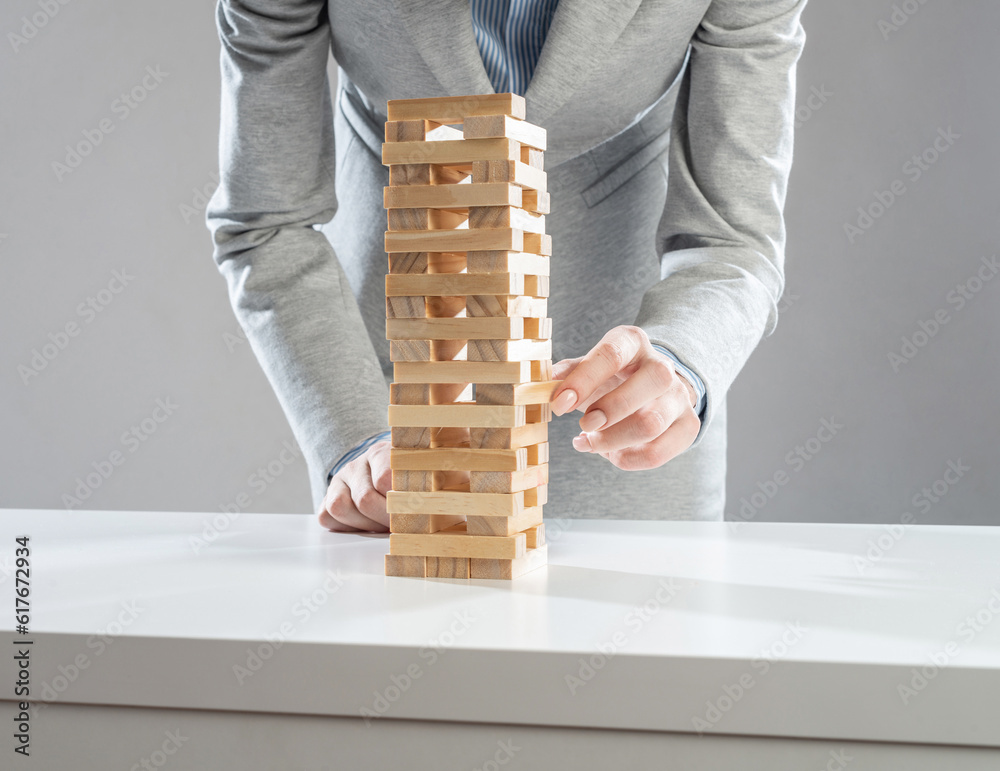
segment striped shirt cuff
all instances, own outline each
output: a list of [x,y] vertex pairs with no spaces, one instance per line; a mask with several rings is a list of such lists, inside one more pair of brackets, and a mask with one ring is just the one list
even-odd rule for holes
[[336,463],[328,475],[327,484],[331,481],[333,476],[345,465],[358,457],[368,450],[371,446],[380,441],[388,440],[392,434],[389,430],[375,435],[367,439],[343,455]]
[[706,389],[703,382],[699,376],[686,366],[670,351],[661,345],[653,344],[654,349],[671,359],[677,372],[688,380],[694,389],[698,398],[694,409],[700,420],[704,420],[704,412],[706,400]]

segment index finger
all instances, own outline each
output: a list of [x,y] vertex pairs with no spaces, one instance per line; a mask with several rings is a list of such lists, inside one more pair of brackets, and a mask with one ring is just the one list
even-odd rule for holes
[[603,383],[634,361],[642,349],[642,341],[637,329],[628,327],[616,327],[608,332],[565,378],[552,397],[552,409],[555,414],[561,415],[570,411],[578,405],[587,401]]

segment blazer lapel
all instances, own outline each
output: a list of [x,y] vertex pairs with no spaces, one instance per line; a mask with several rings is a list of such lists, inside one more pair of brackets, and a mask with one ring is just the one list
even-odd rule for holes
[[637,11],[642,0],[619,0],[603,3],[583,3],[578,0],[560,0],[555,12],[534,72],[525,94],[528,121],[541,123],[558,110],[595,69]]
[[411,35],[415,45],[448,96],[495,93],[485,69],[473,30],[469,3],[465,0],[395,0],[397,11]]

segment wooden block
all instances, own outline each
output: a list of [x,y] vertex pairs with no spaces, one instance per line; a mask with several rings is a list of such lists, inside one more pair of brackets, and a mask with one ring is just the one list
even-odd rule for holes
[[[432,229],[449,229],[464,226],[468,219],[467,213],[461,212],[454,212],[449,210],[420,208],[397,208],[388,210],[387,217],[389,231],[406,231]],[[525,221],[529,223],[532,221],[521,218],[517,222]],[[544,218],[540,219],[544,226]]]
[[427,316],[425,300],[424,296],[395,296],[391,297],[386,297],[386,318],[423,318]]
[[535,212],[541,214],[546,214],[550,213],[550,197],[548,193],[529,189],[523,189],[521,206],[526,210]]
[[[413,273],[426,273],[428,270],[428,252],[401,252],[399,253],[393,253],[388,255],[389,272],[402,274]],[[537,274],[540,271],[530,271]]]
[[466,164],[478,161],[519,161],[521,157],[521,147],[518,142],[505,138],[489,138],[442,141],[422,141],[388,142],[382,144],[382,165],[409,164],[436,164],[441,165]]
[[542,507],[537,506],[527,508],[511,517],[500,517],[473,515],[468,517],[466,525],[468,534],[481,535],[500,536],[511,535],[524,531],[531,527],[541,524],[543,515]]
[[394,365],[394,381],[401,383],[507,383],[522,383],[532,379],[532,366],[538,362],[520,361],[442,361],[438,362],[424,361],[397,361]]
[[528,147],[522,146],[520,152],[520,161],[534,168],[541,170],[544,168],[544,153],[538,150]]
[[549,462],[549,442],[543,442],[526,448],[527,452],[527,462],[531,465],[537,465]]
[[525,233],[521,230],[500,228],[471,229],[432,231],[385,231],[385,251],[389,253],[418,251],[443,252],[497,250],[514,251],[527,251],[538,254],[551,254],[551,238],[547,253],[534,248],[526,249],[524,243],[531,243],[537,246],[545,246],[541,234]]
[[[448,296],[493,294],[502,295],[513,295],[530,294],[525,291],[525,276],[511,273],[485,273],[481,274],[459,273],[436,273],[434,274],[388,274],[385,278],[385,292],[388,297],[421,296]],[[532,287],[537,286],[539,276],[532,276]],[[464,299],[459,305],[464,308]]]
[[425,405],[430,404],[430,386],[427,384],[391,383],[390,386],[390,403],[400,405]]
[[542,404],[530,404],[525,406],[526,414],[526,421],[529,423],[547,423],[552,421],[552,415],[551,404],[546,403]]
[[547,501],[547,484],[543,484],[535,488],[524,491],[524,500],[526,506],[543,506]]
[[520,406],[462,404],[448,404],[446,405],[390,405],[388,409],[388,424],[392,427],[417,427],[424,426],[447,427],[515,427],[525,425],[527,407]]
[[514,559],[526,553],[526,537],[522,532],[509,536],[479,536],[450,530],[431,534],[415,534],[391,533],[389,537],[391,554],[432,557]]
[[403,142],[424,140],[426,137],[426,131],[427,125],[423,119],[411,119],[409,120],[391,120],[386,122],[384,136],[386,142]]
[[535,318],[545,317],[547,313],[547,300],[542,298],[508,295],[470,295],[465,298],[466,304],[466,313],[467,317],[515,316]]
[[549,276],[547,275],[524,275],[524,294],[536,297],[549,297]]
[[534,382],[519,384],[485,384],[477,385],[476,392],[476,404],[484,404],[528,405],[545,404],[550,402],[552,394],[562,381],[557,379],[550,381]]
[[539,126],[505,115],[492,115],[490,116],[471,116],[466,119],[463,126],[463,133],[466,138],[480,138],[503,137],[515,140],[522,144],[542,151],[546,150],[546,130]]
[[520,577],[547,564],[548,545],[528,550],[524,556],[513,560],[501,560],[474,558],[470,560],[471,579],[489,579],[512,580]]
[[387,510],[390,515],[398,513],[427,514],[448,514],[498,516],[513,516],[523,511],[525,493],[521,492],[508,494],[481,494],[448,490],[428,492],[399,492],[390,490],[387,494]]
[[[435,489],[433,478],[433,472],[429,471],[394,470],[392,473],[392,489],[396,491],[417,492],[430,492]],[[496,492],[501,492],[501,490],[496,490]]]
[[465,579],[470,578],[470,558],[425,557],[426,563],[426,577],[451,578],[461,578]]
[[429,448],[431,445],[431,429],[428,427],[391,427],[391,447],[406,448]]
[[436,318],[414,319],[386,319],[386,337],[393,341],[408,340],[518,340],[524,338],[524,328],[526,320],[519,317],[489,317],[485,318]]
[[472,163],[472,176],[474,184],[485,183],[498,183],[505,182],[532,189],[541,193],[547,191],[547,178],[545,172],[520,161],[498,161],[477,161]]
[[391,186],[406,186],[411,185],[418,186],[422,186],[430,184],[432,180],[432,176],[431,167],[427,164],[398,164],[390,167],[389,172],[389,180]]
[[521,427],[491,428],[470,428],[470,447],[474,449],[511,449],[531,446],[548,441],[548,423],[528,423]]
[[552,255],[552,240],[550,235],[543,233],[522,232],[522,251],[548,256]]
[[533,340],[490,339],[488,340],[477,340],[470,342],[467,353],[469,361],[526,361],[551,359],[551,340]]
[[521,207],[525,192],[530,192],[534,206],[529,210],[537,211],[537,194],[510,183],[487,183],[485,184],[453,184],[414,186],[390,186],[384,188],[384,205],[386,209],[430,208],[453,209],[466,209],[470,207],[489,206],[510,206]]
[[390,121],[397,120],[420,119],[445,124],[455,124],[460,123],[473,116],[502,114],[521,119],[525,118],[525,102],[523,96],[511,93],[464,96],[389,100],[387,104],[387,116]]
[[548,482],[548,464],[536,466],[529,466],[522,470],[516,471],[470,471],[470,493],[505,493],[522,492]]
[[385,567],[385,575],[393,577],[412,577],[425,578],[425,564],[426,558],[417,556],[406,556],[386,554],[384,563]]
[[395,362],[400,362],[405,361],[414,362],[431,361],[431,352],[429,340],[412,340],[400,341],[394,340],[390,342],[390,361]]
[[526,211],[518,207],[508,206],[475,206],[469,208],[468,219],[468,227],[472,229],[493,228],[514,228],[533,233],[543,233],[545,228],[545,216]]
[[544,524],[539,522],[537,525],[528,528],[524,530],[526,537],[526,544],[529,549],[535,549],[545,545]]
[[389,515],[391,532],[420,534],[434,533],[451,527],[465,519],[463,514],[424,514],[394,513]]
[[549,275],[550,267],[550,261],[548,257],[520,252],[498,251],[474,251],[467,254],[467,268],[469,273],[517,273],[533,275]]
[[552,380],[554,376],[552,361],[547,359],[530,362],[531,370],[530,380],[534,381],[539,381]]
[[[525,338],[536,340],[547,340],[551,339],[552,333],[552,322],[551,318],[525,318],[523,322],[523,333]],[[416,323],[405,319],[403,323]]]
[[517,471],[527,468],[529,449],[538,448],[538,444],[532,448],[488,450],[480,450],[458,448],[450,449],[390,449],[390,465],[393,470],[399,469],[431,471],[435,470],[462,469],[472,471]]

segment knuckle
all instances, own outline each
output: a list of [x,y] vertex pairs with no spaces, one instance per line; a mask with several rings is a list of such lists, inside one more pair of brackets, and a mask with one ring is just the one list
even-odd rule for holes
[[358,509],[362,512],[370,512],[378,510],[380,497],[377,492],[372,488],[368,488],[357,498]]
[[636,421],[635,426],[637,434],[646,437],[656,437],[663,433],[667,427],[665,418],[661,412],[657,410],[641,410],[635,414]]
[[665,357],[655,352],[654,355],[649,361],[647,365],[651,376],[655,384],[662,389],[665,390],[672,386],[675,380],[675,370],[671,362]]

